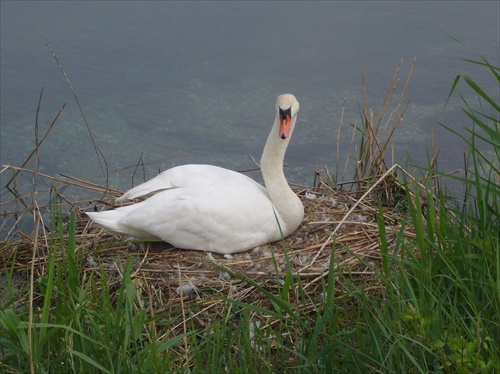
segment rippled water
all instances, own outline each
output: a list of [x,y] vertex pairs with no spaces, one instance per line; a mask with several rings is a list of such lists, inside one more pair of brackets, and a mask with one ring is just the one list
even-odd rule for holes
[[[359,108],[362,99],[361,72],[365,72],[369,106],[378,109],[399,59],[405,59],[400,75],[404,81],[414,58],[417,62],[409,92],[413,100],[402,125],[394,140],[398,161],[404,162],[408,153],[416,163],[425,163],[432,128],[441,154],[441,167],[450,169],[459,166],[464,146],[437,125],[438,120],[457,127],[469,125],[458,109],[459,100],[454,100],[442,111],[453,80],[457,74],[468,72],[492,95],[498,97],[498,88],[484,71],[459,59],[483,55],[494,64],[499,65],[499,2],[85,2],[24,2],[1,2],[1,121],[0,158],[2,164],[19,165],[33,148],[35,115],[41,88],[43,92],[39,117],[40,133],[45,131],[63,102],[68,104],[41,149],[41,171],[51,175],[64,173],[84,179],[99,173],[98,163],[84,122],[65,79],[45,44],[49,44],[63,65],[75,89],[96,141],[112,170],[135,164],[141,158],[147,164],[146,177],[150,178],[161,169],[184,163],[211,163],[234,169],[252,167],[248,153],[258,159],[274,116],[274,100],[279,93],[294,92],[301,104],[298,127],[286,158],[290,181],[311,184],[315,166],[335,168],[337,132],[344,100],[345,106],[340,162],[345,164],[350,137],[349,124],[360,120]],[[111,180],[111,186],[123,189],[130,187],[130,169]],[[472,47],[471,51],[453,40],[450,36]]]

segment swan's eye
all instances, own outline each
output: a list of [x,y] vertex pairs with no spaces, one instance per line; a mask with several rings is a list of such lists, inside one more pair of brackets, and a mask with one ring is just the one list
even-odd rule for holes
[[284,109],[279,108],[279,112],[280,118],[285,119],[288,115],[291,119],[291,107],[289,108],[284,110]]

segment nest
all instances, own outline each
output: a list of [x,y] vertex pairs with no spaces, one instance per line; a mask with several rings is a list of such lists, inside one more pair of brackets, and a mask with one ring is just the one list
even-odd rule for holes
[[[381,263],[379,230],[376,220],[377,210],[348,191],[330,190],[313,193],[304,190],[296,192],[304,205],[305,217],[297,231],[283,240],[258,247],[250,251],[228,255],[213,254],[209,252],[176,249],[165,242],[126,242],[124,237],[94,226],[84,213],[85,208],[73,207],[76,212],[76,253],[83,262],[81,280],[91,276],[99,280],[102,268],[105,272],[109,289],[119,288],[127,261],[133,261],[131,278],[142,291],[142,296],[150,305],[155,314],[175,312],[190,306],[203,306],[205,318],[197,314],[197,321],[203,324],[210,318],[220,313],[226,297],[265,307],[270,303],[266,296],[243,279],[249,279],[268,290],[275,292],[279,289],[289,271],[300,280],[300,286],[319,301],[323,296],[331,259],[333,259],[335,272],[349,277],[349,282],[364,282],[366,292],[383,292],[374,271]],[[49,250],[48,232],[44,232],[40,239],[35,243],[36,238],[25,236],[22,243],[4,243],[0,256],[5,265],[15,260],[16,275],[30,270],[34,247],[38,250],[33,269],[38,277],[46,275]],[[398,219],[393,217],[389,209],[384,216],[386,226],[398,226]],[[336,293],[341,294],[347,287],[336,277]],[[396,228],[386,230],[388,243],[395,239]],[[14,276],[20,289],[27,276]],[[19,293],[18,305],[25,304],[24,294]]]

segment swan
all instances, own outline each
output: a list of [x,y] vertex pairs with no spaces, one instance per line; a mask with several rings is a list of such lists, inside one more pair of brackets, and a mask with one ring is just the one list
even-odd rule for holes
[[86,213],[97,225],[117,233],[148,240],[163,240],[178,248],[213,252],[221,254],[230,254],[245,251],[286,237],[298,228],[304,218],[304,210],[301,201],[289,186],[284,174],[283,167],[284,156],[296,123],[299,110],[299,103],[293,94],[284,94],[277,97],[276,104],[276,116],[261,157],[260,165],[265,187],[243,174],[219,167],[210,165],[192,164],[174,167],[163,172],[152,179],[129,190],[115,201],[119,202],[149,196],[146,200],[130,205],[106,211]]

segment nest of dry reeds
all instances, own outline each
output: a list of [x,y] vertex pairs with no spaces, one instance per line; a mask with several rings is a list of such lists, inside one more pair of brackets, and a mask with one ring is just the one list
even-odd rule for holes
[[[206,314],[218,313],[218,306],[222,309],[223,303],[216,296],[229,296],[255,305],[268,303],[267,297],[233,274],[237,274],[250,279],[269,290],[279,288],[289,270],[300,277],[302,286],[310,295],[321,294],[324,290],[324,283],[330,268],[330,260],[334,261],[336,271],[349,276],[352,282],[364,282],[369,290],[377,290],[377,280],[374,271],[381,263],[379,232],[377,221],[380,206],[372,200],[377,188],[366,191],[363,198],[349,190],[334,190],[321,182],[313,192],[304,189],[297,192],[305,207],[305,218],[297,231],[280,242],[270,243],[245,252],[225,256],[207,252],[176,249],[165,242],[127,242],[125,238],[94,226],[84,213],[96,201],[89,201],[70,206],[76,213],[75,237],[76,251],[83,263],[82,279],[92,276],[96,279],[101,278],[101,268],[105,271],[108,287],[119,286],[126,263],[132,260],[134,264],[131,278],[136,279],[149,299],[156,313],[178,310],[179,306],[206,304]],[[3,243],[0,258],[4,268],[14,267],[19,275],[34,270],[36,279],[46,274],[52,233],[43,227],[36,236],[23,235],[20,241],[7,241]],[[387,242],[391,243],[400,229],[399,219],[388,206],[384,214]],[[20,276],[19,289],[28,277]],[[19,295],[21,303],[25,295]],[[342,287],[342,283],[338,282],[337,287]],[[68,200],[60,196],[60,201]]]

